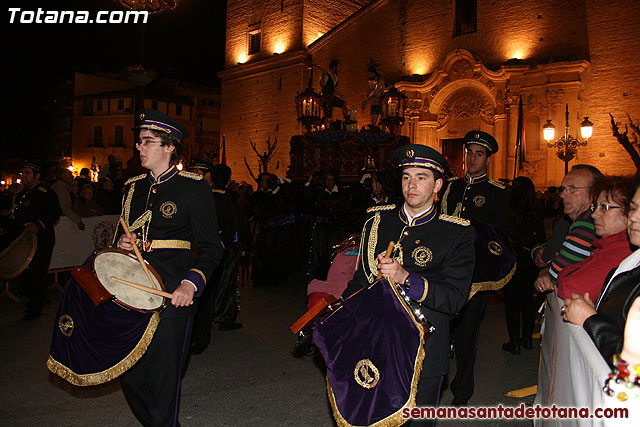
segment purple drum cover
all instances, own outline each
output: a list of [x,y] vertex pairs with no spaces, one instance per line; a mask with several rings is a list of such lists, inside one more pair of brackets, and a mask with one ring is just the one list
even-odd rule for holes
[[348,298],[339,308],[323,317],[315,326],[313,338],[327,365],[327,379],[329,399],[338,425],[364,426],[383,421],[389,425],[400,425],[406,421],[401,416],[402,408],[415,406],[415,398],[424,356],[424,333],[422,328],[414,319],[407,306],[389,282],[383,279]]
[[[72,384],[82,386],[101,384],[116,378],[136,363],[144,353],[152,339],[159,320],[159,314],[155,312],[143,312],[127,309],[113,302],[109,302],[96,307],[89,297],[73,278],[66,284],[54,322],[50,353],[47,363],[49,370]],[[93,255],[84,263],[91,266]]]

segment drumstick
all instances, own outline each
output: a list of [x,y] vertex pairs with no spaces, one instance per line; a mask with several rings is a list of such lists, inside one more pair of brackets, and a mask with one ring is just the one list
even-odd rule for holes
[[[163,291],[155,289],[139,284],[121,279],[117,278],[113,276],[110,276],[110,280],[118,282],[135,288],[140,290],[164,297],[170,299],[174,296],[172,295],[174,294]],[[193,304],[192,300],[189,305]]]
[[132,240],[132,243],[134,251],[138,260],[149,280],[154,289],[158,289],[146,265],[136,244],[136,239],[131,233],[128,226],[125,222],[122,216],[118,218],[124,231],[128,238]]
[[[395,242],[391,241],[390,241],[387,248],[384,256],[385,258],[389,258],[391,256],[393,249],[395,245]],[[378,271],[377,279],[381,279],[383,276],[381,271]]]

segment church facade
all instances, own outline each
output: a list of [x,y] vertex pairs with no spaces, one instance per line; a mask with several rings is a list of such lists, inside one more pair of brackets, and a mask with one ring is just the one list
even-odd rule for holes
[[[297,122],[295,98],[311,82],[315,91],[319,92],[320,69],[326,69],[333,58],[340,61],[337,90],[356,114],[358,129],[371,123],[368,111],[360,109],[368,88],[367,69],[370,59],[380,65],[376,68],[387,84],[392,84],[408,98],[404,124],[399,131],[414,143],[425,144],[444,152],[458,175],[462,173],[462,138],[468,130],[479,129],[494,134],[501,147],[491,163],[491,176],[496,179],[527,175],[540,187],[561,183],[565,165],[543,138],[542,126],[550,119],[556,127],[555,140],[565,133],[565,107],[569,112],[569,134],[580,137],[580,124],[586,115],[594,124],[593,135],[568,164],[589,163],[609,174],[632,174],[636,170],[629,156],[612,134],[610,113],[623,131],[628,115],[637,122],[640,118],[640,56],[640,38],[636,30],[640,25],[640,2],[632,0],[507,1],[499,0],[488,2],[453,0],[415,1],[401,0],[350,1],[346,0],[228,0],[227,16],[226,68],[220,75],[222,82],[221,131],[226,141],[227,158],[237,180],[252,181],[246,164],[257,174],[259,160],[249,144],[253,142],[260,153],[268,140],[278,140],[268,171],[285,177],[289,163],[289,140],[305,131]],[[525,145],[524,164],[515,160],[520,101]]]

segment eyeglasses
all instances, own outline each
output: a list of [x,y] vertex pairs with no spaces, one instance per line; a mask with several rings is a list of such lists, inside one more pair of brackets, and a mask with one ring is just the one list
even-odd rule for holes
[[590,209],[593,213],[594,212],[598,210],[603,211],[608,211],[611,209],[616,209],[623,208],[620,206],[616,206],[610,205],[606,203],[601,203],[599,204],[591,204]]
[[139,149],[141,147],[146,147],[151,144],[160,143],[162,142],[160,141],[153,141],[147,140],[143,140],[135,143],[136,150],[137,149]]
[[575,193],[577,189],[586,189],[591,188],[587,186],[585,187],[578,187],[570,185],[566,186],[562,186],[558,187],[559,194],[560,193],[566,192],[567,194],[571,194]]

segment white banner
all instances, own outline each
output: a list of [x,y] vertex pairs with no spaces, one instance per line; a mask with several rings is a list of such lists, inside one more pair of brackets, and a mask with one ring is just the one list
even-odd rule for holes
[[119,215],[106,215],[85,218],[81,219],[85,226],[85,231],[80,230],[75,223],[65,216],[61,217],[59,222],[55,225],[55,244],[49,268],[50,270],[55,269],[71,267],[82,265],[84,262],[93,251],[110,245],[112,241]]
[[[564,407],[587,408],[592,416],[596,409],[616,407],[619,403],[616,398],[605,396],[602,390],[604,382],[611,370],[602,357],[584,328],[563,321],[559,313],[564,301],[554,293],[547,295],[547,303],[542,332],[542,343],[537,395],[534,403],[546,407]],[[631,411],[630,418],[625,420],[597,418],[581,419],[534,419],[535,427],[545,426],[610,426],[631,425],[640,426],[639,412]]]

